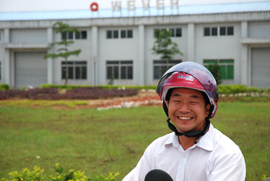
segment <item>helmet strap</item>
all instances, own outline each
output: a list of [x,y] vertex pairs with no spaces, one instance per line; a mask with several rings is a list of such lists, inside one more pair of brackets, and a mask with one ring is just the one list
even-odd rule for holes
[[204,129],[205,130],[192,131],[183,133],[179,132],[178,131],[174,125],[170,122],[170,118],[167,119],[168,127],[173,131],[174,131],[177,136],[181,136],[183,135],[187,137],[196,137],[195,141],[194,142],[195,145],[198,141],[198,138],[202,136],[209,130],[210,125],[210,121],[207,117],[206,119],[206,123]]

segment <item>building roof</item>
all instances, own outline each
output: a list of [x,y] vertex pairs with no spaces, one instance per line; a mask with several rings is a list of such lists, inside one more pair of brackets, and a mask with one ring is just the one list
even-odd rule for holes
[[42,20],[77,19],[85,19],[108,18],[131,17],[154,16],[180,15],[197,14],[209,14],[224,13],[247,12],[253,12],[270,11],[270,1],[262,1],[260,2],[253,2],[237,3],[215,4],[193,5],[180,5],[178,9],[175,6],[172,10],[171,7],[165,7],[164,10],[157,10],[156,7],[151,7],[147,10],[145,10],[141,7],[134,10],[136,11],[129,11],[125,8],[123,8],[119,11],[114,11],[111,9],[101,9],[97,12],[93,12],[89,9],[90,10],[74,10],[56,11],[18,12],[4,12],[0,13],[0,21],[9,21],[32,20]]

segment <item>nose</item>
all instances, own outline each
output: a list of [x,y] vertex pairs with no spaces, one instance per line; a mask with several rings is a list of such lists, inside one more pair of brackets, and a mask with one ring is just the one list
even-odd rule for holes
[[180,106],[178,110],[180,111],[178,112],[185,113],[189,113],[190,111],[190,109],[188,103],[183,102]]

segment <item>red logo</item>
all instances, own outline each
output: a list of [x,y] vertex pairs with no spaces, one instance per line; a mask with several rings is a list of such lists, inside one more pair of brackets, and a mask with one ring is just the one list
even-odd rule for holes
[[98,11],[98,4],[96,2],[92,2],[94,3],[91,3],[90,7],[91,11]]

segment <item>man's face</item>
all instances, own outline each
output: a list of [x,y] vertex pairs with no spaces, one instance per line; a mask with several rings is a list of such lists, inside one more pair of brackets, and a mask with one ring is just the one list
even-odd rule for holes
[[205,102],[203,96],[201,92],[196,90],[183,88],[177,88],[173,90],[169,101],[165,101],[168,108],[168,113],[171,120],[174,124],[180,133],[192,131],[203,130],[204,128],[205,119],[208,115],[209,114],[210,104],[206,105],[205,107]]

